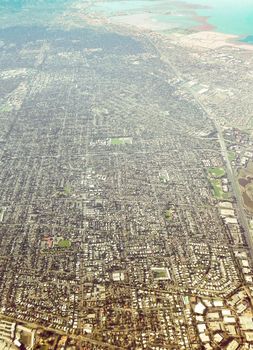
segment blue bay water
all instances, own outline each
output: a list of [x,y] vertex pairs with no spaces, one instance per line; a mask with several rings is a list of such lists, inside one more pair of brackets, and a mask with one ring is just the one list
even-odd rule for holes
[[[231,34],[235,34],[252,41],[253,39],[253,0],[184,0],[184,4],[199,5],[195,10],[198,15],[208,17],[208,22],[214,26],[217,31]],[[159,10],[165,11],[167,6],[167,10],[175,9],[177,2],[170,0],[118,0],[110,0],[94,4],[92,8],[94,11],[106,13],[108,15],[112,15],[118,12],[123,11],[121,12],[137,13],[144,10],[155,13]],[[181,21],[182,27],[192,26],[193,24],[189,17],[192,13],[191,9],[182,13],[182,7],[180,3],[178,5],[178,12],[182,14]],[[162,21],[172,21],[176,18],[172,16],[165,16],[161,14],[155,18]]]
[[[201,5],[194,10],[199,16],[204,16],[208,17],[208,22],[213,25],[217,31],[227,33],[239,35],[247,41],[253,42],[253,0],[184,0],[178,2],[174,0],[105,0],[103,1],[79,0],[83,3],[89,3],[91,11],[112,16],[120,12],[132,14],[144,12],[148,12],[153,14],[155,20],[163,22],[174,22],[178,21],[182,28],[192,27],[194,24],[191,17],[193,10],[184,8],[183,3],[188,4]],[[45,19],[55,16],[75,0],[0,0],[0,27],[1,25],[1,19],[7,24],[15,20],[18,21],[19,15],[24,23],[26,15],[28,19],[33,15],[35,19],[40,19],[40,24]],[[173,14],[165,14],[171,10]],[[181,16],[177,18],[177,14]]]
[[253,34],[253,0],[194,0],[185,0],[186,3],[193,3],[201,5],[208,6],[208,9],[199,9],[195,11],[202,16],[209,16],[208,22],[215,26],[216,30],[220,32],[239,35],[243,37],[252,36]]
[[0,28],[5,27],[9,27],[23,25],[48,25],[50,21],[54,18],[56,18],[58,14],[62,13],[68,4],[74,1],[72,0],[0,0]]

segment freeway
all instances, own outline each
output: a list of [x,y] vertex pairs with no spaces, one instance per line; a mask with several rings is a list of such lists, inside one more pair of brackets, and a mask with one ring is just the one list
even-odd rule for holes
[[195,99],[198,104],[202,109],[210,118],[213,122],[217,131],[218,138],[221,148],[222,156],[226,166],[226,171],[228,179],[230,182],[237,204],[237,209],[239,221],[244,230],[245,236],[246,241],[248,246],[250,255],[253,261],[253,237],[250,231],[249,224],[244,207],[243,201],[240,189],[229,159],[227,148],[223,135],[222,129],[218,122],[218,118],[207,110],[205,106],[201,103],[195,93],[191,92]]
[[239,185],[235,177],[231,164],[229,160],[227,149],[223,135],[221,127],[219,126],[217,122],[215,122],[216,128],[218,133],[219,141],[221,146],[222,152],[223,157],[226,164],[227,175],[233,189],[234,194],[236,198],[237,204],[237,208],[239,216],[239,221],[243,228],[245,233],[245,237],[248,245],[250,254],[252,259],[253,259],[253,239],[252,235],[250,231],[249,224],[244,207],[243,201],[240,190]]
[[167,56],[165,56],[157,46],[152,41],[150,37],[148,37],[149,42],[154,47],[156,51],[159,55],[161,60],[167,64],[178,79],[184,84],[184,88],[195,100],[198,105],[202,110],[212,121],[217,132],[218,138],[221,148],[222,155],[226,166],[227,175],[229,180],[232,187],[233,193],[235,196],[237,203],[238,218],[240,223],[244,230],[246,240],[252,260],[253,262],[253,237],[250,231],[249,224],[247,217],[246,212],[244,208],[243,201],[240,190],[239,185],[235,177],[231,164],[229,160],[228,153],[221,126],[219,125],[217,116],[208,110],[199,99],[199,97],[188,85],[187,87],[186,81],[182,76],[181,72],[172,63]]

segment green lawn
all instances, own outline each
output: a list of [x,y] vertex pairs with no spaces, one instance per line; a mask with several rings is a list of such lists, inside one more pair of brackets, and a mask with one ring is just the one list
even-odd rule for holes
[[170,278],[169,272],[167,268],[165,267],[154,267],[152,268],[151,269],[151,270],[153,274],[154,279],[157,280],[166,280]]
[[220,178],[224,176],[225,174],[225,170],[223,168],[219,167],[211,167],[213,168],[209,168],[208,173],[212,176],[216,178]]
[[11,108],[13,107],[7,104],[0,106],[0,114],[2,112],[3,113],[7,112],[11,112],[13,108]]
[[125,144],[125,143],[124,139],[118,138],[112,138],[111,141],[111,145],[121,145]]
[[223,191],[222,186],[221,180],[219,179],[210,179],[210,183],[211,183],[213,189],[214,195],[217,199],[227,199],[229,198],[229,194]]
[[67,186],[64,186],[64,194],[68,196],[71,195],[72,190],[70,186],[69,185],[65,185]]
[[69,248],[71,246],[71,242],[70,241],[66,239],[63,239],[58,242],[58,247],[63,248]]
[[163,176],[160,176],[159,178],[160,182],[165,183],[167,183],[167,178]]
[[173,210],[172,209],[168,209],[167,211],[166,209],[165,215],[165,219],[169,221],[171,221],[173,218]]
[[167,278],[167,272],[161,269],[162,270],[159,270],[153,271],[154,277],[154,279]]
[[110,138],[109,143],[111,145],[127,145],[132,144],[132,137],[128,136],[117,136],[119,137],[114,137]]
[[229,161],[234,161],[236,158],[236,152],[232,151],[229,151],[228,154]]

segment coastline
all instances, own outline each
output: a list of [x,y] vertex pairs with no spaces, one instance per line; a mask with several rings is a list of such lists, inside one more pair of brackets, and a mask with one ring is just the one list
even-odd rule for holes
[[[89,11],[89,5],[76,0],[73,4],[71,13],[64,13],[59,21],[70,26],[73,25],[82,26],[82,23],[94,26],[105,26],[113,28],[117,27],[126,30],[137,33],[148,33],[152,32],[160,35],[169,37],[174,41],[183,46],[193,47],[197,47],[205,49],[216,49],[223,46],[228,46],[253,51],[253,45],[249,43],[241,41],[243,37],[236,34],[229,34],[220,32],[216,27],[209,22],[209,16],[201,16],[197,14],[197,9],[204,9],[209,7],[178,1],[173,2],[183,11],[180,15],[180,10],[177,14],[172,11],[172,18],[171,22],[157,19],[154,13],[144,10],[138,13],[129,13],[125,12],[107,16],[98,12]],[[185,28],[182,24],[186,17],[193,23],[194,24]],[[189,10],[186,15],[184,10]]]
[[193,20],[200,24],[192,27],[191,28],[192,30],[197,31],[215,31],[215,26],[214,26],[208,22],[208,18],[210,17],[204,16],[199,16],[195,15],[194,17],[193,15]]
[[175,34],[171,36],[177,44],[182,46],[203,49],[211,49],[215,50],[226,46],[229,47],[235,47],[233,48],[248,50],[253,51],[253,45],[241,43],[238,39],[241,37],[231,34],[227,34],[215,31],[216,30],[203,30],[191,34],[185,35]]

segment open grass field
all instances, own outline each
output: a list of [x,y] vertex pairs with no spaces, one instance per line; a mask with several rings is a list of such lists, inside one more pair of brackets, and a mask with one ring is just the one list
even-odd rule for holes
[[229,161],[234,161],[236,158],[236,152],[232,151],[229,151],[228,154]]
[[114,137],[110,138],[110,144],[113,145],[119,145],[132,144],[132,137],[126,136],[121,136],[123,137],[117,136],[119,137]]
[[155,280],[165,280],[170,278],[169,272],[167,268],[163,267],[155,267],[151,269]]
[[118,138],[112,138],[111,141],[111,145],[121,145],[125,144],[125,143],[124,139]]
[[210,179],[210,182],[212,186],[215,198],[219,200],[224,200],[229,198],[229,193],[223,191],[222,186],[221,180],[219,179]]
[[161,270],[160,271],[156,271],[152,272],[154,273],[154,278],[156,279],[165,278],[167,277],[167,273],[165,271]]
[[72,192],[72,190],[70,186],[69,185],[65,185],[67,186],[64,186],[64,193],[66,196],[70,196]]
[[61,240],[58,242],[58,247],[63,248],[69,248],[71,246],[71,242],[69,240],[65,239]]
[[13,108],[11,108],[13,107],[7,104],[4,105],[1,105],[0,108],[0,113],[6,113],[11,112]]
[[211,167],[213,168],[209,168],[208,173],[212,176],[216,178],[220,178],[224,176],[225,174],[225,170],[223,168],[219,167]]
[[172,221],[173,217],[173,210],[172,209],[168,209],[167,211],[166,209],[165,215],[165,219],[169,221]]

